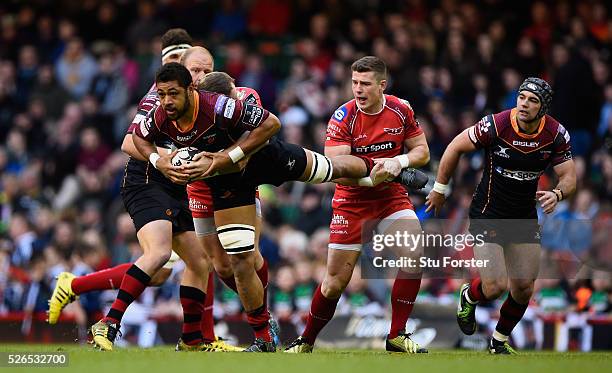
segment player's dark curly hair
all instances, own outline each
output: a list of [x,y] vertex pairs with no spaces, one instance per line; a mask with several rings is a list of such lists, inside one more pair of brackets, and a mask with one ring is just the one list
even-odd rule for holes
[[225,72],[211,72],[201,79],[198,84],[197,89],[202,90],[219,93],[228,96],[230,95],[232,88],[232,83],[234,83],[234,79]]
[[180,87],[187,88],[191,85],[192,81],[192,77],[187,68],[180,64],[175,62],[171,62],[173,63],[168,63],[160,67],[157,72],[155,80],[156,84],[168,82],[173,81],[177,81]]
[[169,30],[161,37],[162,49],[172,45],[184,44],[188,44],[192,45],[193,41],[191,37],[185,29],[181,28],[174,28]]
[[375,72],[379,81],[382,80],[387,79],[387,69],[386,65],[383,60],[375,56],[365,56],[355,61],[351,66],[351,71],[363,73],[364,72]]

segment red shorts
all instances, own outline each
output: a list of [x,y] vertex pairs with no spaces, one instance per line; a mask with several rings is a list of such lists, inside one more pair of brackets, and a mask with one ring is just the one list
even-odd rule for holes
[[395,219],[407,216],[412,216],[416,218],[413,205],[405,195],[382,200],[371,200],[365,201],[361,200],[339,199],[334,198],[332,203],[333,213],[330,228],[329,249],[353,250],[358,251],[362,249],[362,226],[364,222],[370,220]]
[[[188,184],[186,189],[189,201],[189,209],[191,212],[193,218],[214,218],[214,208],[212,194],[210,189],[204,181],[199,180]],[[257,216],[261,216],[261,210],[258,191],[256,191]]]
[[192,214],[193,218],[210,218],[214,217],[214,212],[212,195],[209,187],[204,181],[198,180],[187,185],[187,193],[189,201],[189,208]]

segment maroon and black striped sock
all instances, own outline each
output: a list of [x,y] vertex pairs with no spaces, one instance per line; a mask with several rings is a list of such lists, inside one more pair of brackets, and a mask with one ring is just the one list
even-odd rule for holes
[[515,301],[510,293],[509,293],[507,298],[503,304],[500,310],[500,317],[496,327],[496,331],[504,336],[509,336],[514,328],[522,318],[525,312],[528,307],[528,304],[520,304]]
[[247,321],[253,330],[256,338],[259,338],[267,342],[272,342],[272,337],[270,333],[269,317],[270,317],[267,307],[263,304],[262,306],[252,311],[247,312]]
[[121,283],[117,296],[110,309],[105,319],[118,324],[120,323],[124,313],[127,308],[134,300],[140,296],[150,281],[150,276],[134,264],[132,264],[125,274]]
[[179,290],[180,296],[180,300],[183,310],[184,319],[182,329],[182,334],[181,338],[184,343],[188,345],[194,345],[202,342],[203,338],[201,330],[201,323],[206,295],[203,291],[194,287],[181,285]]

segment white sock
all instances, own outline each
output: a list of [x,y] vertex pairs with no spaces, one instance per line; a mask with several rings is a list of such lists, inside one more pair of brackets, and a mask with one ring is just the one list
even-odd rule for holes
[[493,333],[493,339],[502,343],[508,342],[509,336],[506,336],[500,333],[496,330]]

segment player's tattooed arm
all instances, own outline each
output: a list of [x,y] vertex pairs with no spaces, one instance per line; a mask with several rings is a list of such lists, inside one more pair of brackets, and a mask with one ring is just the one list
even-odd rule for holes
[[[436,184],[447,186],[456,168],[459,160],[462,154],[477,150],[476,146],[469,137],[470,128],[468,128],[455,137],[447,147],[443,154],[439,164],[436,180]],[[438,190],[434,187],[427,197],[426,200],[426,212],[430,212],[432,208],[437,216],[444,203],[446,198],[445,194]]]

